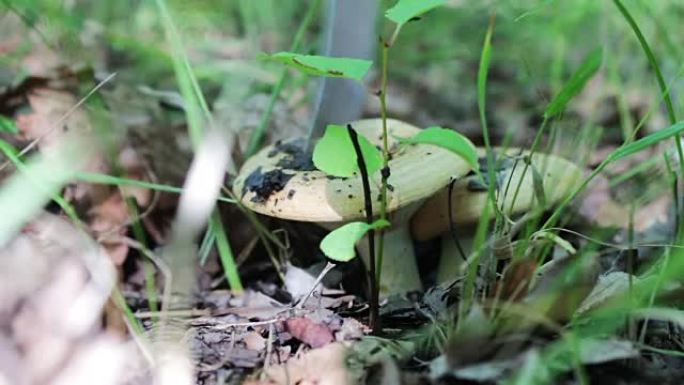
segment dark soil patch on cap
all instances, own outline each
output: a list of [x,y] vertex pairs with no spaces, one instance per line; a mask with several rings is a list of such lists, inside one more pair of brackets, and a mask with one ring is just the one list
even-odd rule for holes
[[252,197],[251,201],[259,203],[265,202],[274,192],[281,191],[292,177],[294,175],[283,172],[283,170],[279,169],[272,170],[265,173],[261,171],[261,167],[259,167],[246,178],[242,191],[242,195],[246,194],[247,191],[256,193],[254,197]]

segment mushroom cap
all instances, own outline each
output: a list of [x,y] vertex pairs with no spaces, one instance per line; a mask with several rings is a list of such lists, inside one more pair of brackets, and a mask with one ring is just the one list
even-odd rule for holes
[[[561,157],[549,154],[535,153],[520,186],[517,198],[513,201],[517,186],[523,176],[525,165],[523,158],[529,157],[529,151],[522,151],[516,148],[508,148],[504,153],[503,167],[496,172],[496,178],[498,182],[497,203],[504,213],[511,215],[527,211],[539,205],[535,192],[533,169],[541,176],[547,208],[558,202],[580,184],[583,176],[581,169],[573,163]],[[486,185],[482,188],[474,175],[455,181],[452,193],[452,212],[451,219],[457,227],[476,223],[480,218],[485,205],[488,201]],[[434,238],[449,230],[448,188],[444,188],[423,204],[411,219],[411,233],[414,239],[421,241]],[[479,148],[481,165],[486,162],[484,149]],[[495,153],[501,158],[502,149],[494,149]],[[495,214],[490,209],[490,217]],[[481,171],[486,178],[486,171]]]
[[[234,192],[249,209],[265,215],[291,220],[325,223],[352,221],[365,218],[362,180],[360,174],[347,178],[332,177],[319,170],[297,170],[287,163],[297,162],[296,145],[303,143],[302,138],[266,147],[245,162],[234,182]],[[388,119],[388,143],[390,150],[387,211],[389,213],[424,199],[445,187],[452,177],[460,178],[470,171],[469,165],[460,157],[440,147],[422,144],[399,144],[396,138],[409,137],[420,131],[417,127],[397,120]],[[382,119],[367,119],[351,123],[354,129],[376,146],[381,146]],[[374,215],[379,212],[379,194],[381,187],[381,172],[369,176]]]

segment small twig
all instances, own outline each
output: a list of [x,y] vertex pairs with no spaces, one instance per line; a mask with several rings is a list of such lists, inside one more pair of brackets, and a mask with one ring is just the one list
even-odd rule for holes
[[273,352],[273,338],[275,334],[274,329],[274,324],[270,322],[269,326],[269,330],[267,344],[267,349],[265,358],[264,363],[264,371],[262,371],[262,377],[269,368],[271,364],[271,356]]
[[327,273],[337,265],[328,261],[326,265],[318,276],[315,281],[312,287],[306,296],[297,304],[296,309],[302,309],[308,300],[315,291],[318,286]]
[[[214,330],[225,330],[237,327],[249,327],[266,325],[273,324],[280,321],[280,318],[276,317],[271,319],[262,321],[246,322],[224,323],[219,323],[210,325],[196,324],[191,324],[192,327],[199,327],[201,326],[210,327]],[[289,309],[282,311],[284,312],[289,311]]]
[[[186,310],[168,310],[164,313],[170,317],[175,318],[198,317],[209,316],[213,315],[209,309],[188,309]],[[134,314],[136,318],[141,319],[155,318],[160,316],[163,313],[160,311],[144,311],[142,312],[137,312]]]

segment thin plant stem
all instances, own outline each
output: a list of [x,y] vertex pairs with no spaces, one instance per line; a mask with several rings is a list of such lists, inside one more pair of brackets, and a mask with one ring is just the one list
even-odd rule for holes
[[522,174],[517,184],[511,203],[509,215],[512,214],[514,205],[520,191],[522,184],[524,178],[531,162],[534,154],[540,142],[544,131],[548,124],[548,118],[544,117],[539,129],[535,135],[531,146],[529,150],[529,154],[530,162],[525,162],[523,169]]
[[[380,329],[379,318],[379,280],[376,274],[378,269],[373,252],[375,248],[374,242],[375,238],[375,231],[371,229],[367,236],[369,249],[371,253],[369,260],[370,302],[370,313],[369,322],[371,330],[375,333]],[[357,158],[358,167],[361,175],[364,197],[364,205],[366,217],[366,222],[370,225],[373,221],[373,217],[372,200],[368,173],[363,155],[358,138],[358,134],[349,123],[347,126],[349,136],[353,145]]]
[[[381,82],[379,95],[381,108],[382,130],[382,138],[383,166],[381,176],[380,205],[380,219],[387,220],[387,189],[388,179],[390,175],[389,162],[388,127],[387,126],[387,102],[386,98],[388,82],[388,68],[389,50],[396,40],[401,29],[401,25],[397,25],[389,41],[381,41],[382,47],[381,70]],[[380,286],[384,249],[384,232],[381,228],[378,232],[378,244],[377,255],[373,257],[377,260],[377,267],[375,279],[378,286]]]

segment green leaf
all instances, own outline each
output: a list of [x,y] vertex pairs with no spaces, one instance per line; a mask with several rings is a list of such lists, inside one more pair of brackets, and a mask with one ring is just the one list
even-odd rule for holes
[[608,155],[605,162],[612,162],[631,155],[646,149],[654,145],[663,140],[665,140],[680,134],[680,133],[684,132],[684,121],[681,121],[665,129],[653,133],[643,138],[620,147]]
[[550,118],[557,115],[563,111],[568,102],[584,88],[589,79],[591,79],[601,66],[602,60],[602,49],[596,49],[590,54],[571,77],[560,92],[554,98],[547,107],[544,113],[544,118]]
[[434,8],[442,5],[446,3],[446,0],[399,0],[395,5],[386,12],[385,16],[392,21],[400,25],[402,25],[414,18],[418,17]]
[[415,144],[428,144],[440,147],[450,151],[466,160],[471,167],[475,170],[479,170],[477,150],[475,146],[468,138],[453,130],[435,126],[427,128],[410,138],[400,138],[400,141]]
[[0,132],[6,132],[12,134],[18,134],[19,132],[18,128],[13,120],[10,119],[4,116],[0,115]]
[[386,220],[381,219],[369,224],[362,222],[353,222],[346,224],[331,232],[321,241],[320,248],[327,257],[333,260],[341,262],[347,262],[354,258],[355,254],[355,245],[368,231],[383,228],[391,224]]
[[[315,146],[313,153],[313,161],[315,166],[320,170],[330,175],[341,177],[352,177],[358,170],[357,157],[350,137],[347,128],[339,125],[328,125],[324,135]],[[375,147],[362,135],[358,135],[359,142],[369,176],[379,170],[382,166],[383,160],[382,155],[379,150]]]
[[288,52],[281,52],[270,55],[264,54],[260,55],[260,59],[267,60],[277,61],[310,75],[328,77],[347,78],[361,81],[372,65],[372,61],[351,58],[304,55]]

